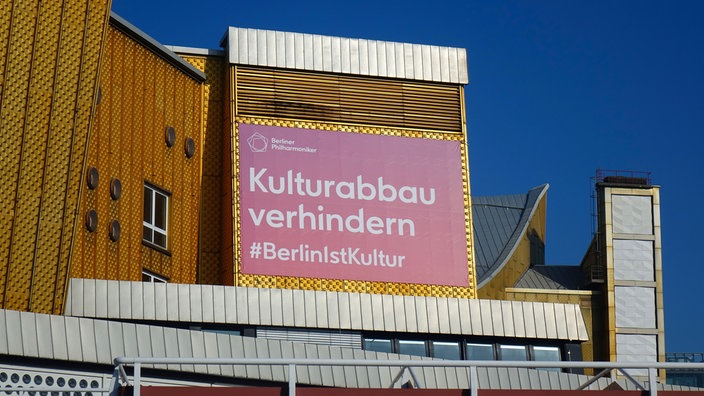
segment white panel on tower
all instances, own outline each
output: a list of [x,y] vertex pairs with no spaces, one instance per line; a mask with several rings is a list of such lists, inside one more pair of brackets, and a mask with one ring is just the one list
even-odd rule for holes
[[640,240],[623,240],[613,239],[614,263],[614,280],[620,280],[643,281],[655,281],[654,264],[653,242]]
[[618,195],[612,195],[612,202],[613,230],[614,234],[645,234],[649,235],[653,234],[652,198],[648,196]]

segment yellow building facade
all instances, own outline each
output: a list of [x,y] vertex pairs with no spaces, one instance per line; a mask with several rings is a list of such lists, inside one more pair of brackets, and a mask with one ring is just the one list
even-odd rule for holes
[[[408,318],[403,324],[349,326],[364,341],[387,337],[395,354],[417,329],[428,357],[445,341],[464,347],[460,356],[470,358],[470,345],[488,346],[499,359],[503,347],[525,346],[525,360],[535,359],[541,350],[557,351],[563,361],[575,353],[583,360],[631,360],[633,344],[655,360],[664,360],[664,337],[658,189],[647,180],[611,179],[598,203],[601,224],[581,266],[557,269],[545,265],[547,185],[509,197],[472,197],[471,193],[464,89],[469,80],[464,49],[229,28],[221,50],[165,47],[110,11],[110,2],[67,1],[63,8],[46,2],[14,0],[0,9],[0,58],[0,164],[3,168],[0,193],[0,309],[59,315],[76,310],[69,289],[85,281],[118,281],[142,291],[140,281],[176,283],[187,287],[203,286],[208,299],[224,287],[223,296],[249,293],[287,303],[280,295],[318,301],[335,295],[370,303],[348,311],[380,308],[392,318],[400,308]],[[400,137],[419,142],[456,143],[461,209],[450,214],[461,224],[459,250],[462,275],[456,284],[257,273],[245,269],[246,256],[242,175],[243,125],[380,137]],[[283,326],[284,321],[268,323],[228,318],[208,324],[257,333],[256,326]],[[627,315],[624,307],[648,300],[648,323]],[[647,272],[631,254],[651,256],[652,280]],[[447,265],[428,254],[423,264],[443,272]],[[651,216],[623,217],[632,207]],[[614,232],[613,213],[622,221]],[[628,271],[637,271],[639,278],[629,279]],[[538,331],[518,331],[533,324]],[[598,269],[605,276],[588,278]],[[615,210],[610,197],[620,197]],[[147,320],[129,315],[122,320]]]
[[[88,148],[87,167],[99,173],[99,182],[93,187],[84,182],[80,212],[87,215],[94,209],[98,220],[94,231],[84,224],[75,245],[70,274],[75,278],[141,280],[143,270],[173,282],[192,283],[196,282],[198,254],[203,128],[203,83],[186,74],[127,34],[122,24],[114,20],[108,30],[100,76],[100,101],[96,107],[94,124]],[[168,243],[164,249],[143,242],[144,183],[157,187],[169,194],[168,229]],[[106,232],[114,222],[120,225],[120,237],[117,241]],[[190,141],[194,150],[190,155],[185,148]],[[169,142],[168,132],[174,132],[174,140]]]

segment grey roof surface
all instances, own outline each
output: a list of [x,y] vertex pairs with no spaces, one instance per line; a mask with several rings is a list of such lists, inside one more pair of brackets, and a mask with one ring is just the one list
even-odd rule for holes
[[199,323],[243,324],[257,326],[280,326],[298,328],[399,332],[422,334],[447,334],[585,341],[589,339],[581,309],[577,304],[569,304],[389,295],[373,294],[205,285],[137,282],[84,279],[71,279],[65,309],[67,315],[94,318]]
[[229,63],[236,64],[282,68],[370,76],[397,78],[456,84],[465,84],[469,83],[466,49],[460,48],[359,39],[266,30],[229,27],[222,44],[226,48]]
[[583,284],[584,275],[580,267],[575,265],[569,266],[540,265],[529,268],[517,282],[515,287],[519,288],[542,289],[569,290],[579,290]]
[[[112,366],[115,357],[241,358],[342,359],[371,360],[430,359],[356,349],[273,340],[125,322],[0,310],[0,354],[6,362],[10,356],[38,358],[59,362],[89,363]],[[392,386],[392,380],[401,367],[329,367],[296,365],[297,383],[312,385],[353,388],[386,388]],[[588,380],[588,376],[517,368],[478,368],[479,387],[485,389],[574,389]],[[286,370],[280,366],[197,365],[179,364],[154,367],[172,371],[287,383]],[[425,388],[469,389],[469,368],[441,368],[416,368],[414,373]],[[602,389],[612,381],[602,377],[587,389]],[[635,389],[634,384],[620,381],[625,389]]]
[[478,287],[489,281],[494,274],[500,269],[515,249],[527,227],[541,199],[547,192],[550,185],[546,184],[532,189],[526,194],[480,197],[472,197],[472,208],[477,278]]

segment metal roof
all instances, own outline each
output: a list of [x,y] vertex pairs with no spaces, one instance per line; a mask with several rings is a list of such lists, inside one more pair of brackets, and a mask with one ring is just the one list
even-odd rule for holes
[[275,31],[229,27],[222,44],[226,49],[229,63],[246,65],[272,67],[368,76],[396,78],[458,84],[469,84],[466,49],[460,48],[360,39]]
[[549,185],[545,184],[530,190],[527,194],[481,197],[472,197],[472,208],[475,248],[475,255],[478,287],[481,287],[493,277],[510,257],[520,241],[541,200],[547,192]]
[[217,323],[326,329],[466,335],[587,341],[589,337],[579,305],[574,304],[557,304],[549,303],[368,294],[356,293],[183,284],[152,283],[85,279],[71,279],[65,313],[72,316],[129,320],[145,320],[199,323]]
[[540,265],[529,268],[517,282],[515,288],[545,289],[564,290],[580,290],[585,276],[580,267],[575,265],[569,266],[553,266]]
[[[112,365],[115,357],[244,358],[347,359],[430,359],[362,350],[229,335],[225,334],[95,319],[0,310],[0,355],[37,358],[58,361]],[[341,367],[297,366],[297,379],[299,384],[354,388],[385,388],[392,385],[391,381],[402,367]],[[479,385],[483,389],[574,389],[587,380],[587,376],[526,369],[500,368],[478,368]],[[285,368],[268,366],[198,365],[182,365],[154,366],[160,369],[286,383]],[[469,388],[469,368],[425,368],[413,371],[425,388]],[[602,378],[588,389],[602,389],[611,381]]]

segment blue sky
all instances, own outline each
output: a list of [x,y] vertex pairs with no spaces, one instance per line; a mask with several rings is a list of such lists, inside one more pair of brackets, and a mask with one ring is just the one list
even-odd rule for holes
[[251,1],[113,0],[114,11],[163,44],[217,49],[227,26],[233,26],[459,47],[468,49],[470,82],[466,89],[472,195],[524,194],[530,188],[549,182],[546,252],[548,264],[579,264],[591,238],[591,178],[597,169],[651,171],[653,183],[661,186],[666,348],[667,352],[704,352],[704,300],[703,296],[704,264],[700,250],[704,210],[699,199],[704,193],[704,96],[704,1],[504,1],[440,0],[431,2],[381,1],[330,2],[326,1]]

